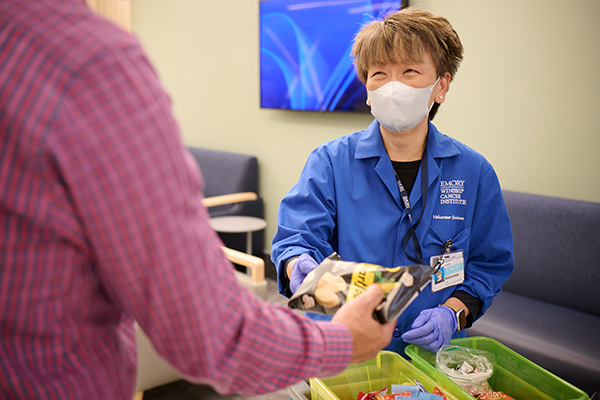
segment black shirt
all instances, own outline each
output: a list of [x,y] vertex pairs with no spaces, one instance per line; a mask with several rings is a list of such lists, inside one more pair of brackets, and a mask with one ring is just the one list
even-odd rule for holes
[[393,167],[397,177],[399,177],[402,184],[409,196],[414,185],[420,166],[421,160],[416,161],[402,162],[392,161]]

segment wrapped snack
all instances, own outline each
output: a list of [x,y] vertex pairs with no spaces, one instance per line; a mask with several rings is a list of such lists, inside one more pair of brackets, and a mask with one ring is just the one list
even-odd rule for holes
[[411,385],[405,384],[403,385],[391,385],[392,394],[393,393],[404,393],[408,392],[413,395],[416,395],[421,391],[418,385]]
[[364,392],[360,391],[357,397],[357,400],[384,400],[382,393],[384,393],[388,390],[385,388],[380,390],[372,392],[366,393],[362,393]]
[[[429,393],[421,391],[418,386],[407,386],[408,391],[399,391],[397,392],[393,389],[391,394],[386,394],[386,388],[375,392],[365,393],[361,391],[358,393],[357,400],[400,400],[406,398],[421,400],[448,400],[436,387],[433,393]],[[400,385],[392,385],[393,388]],[[396,389],[402,389],[401,387]]]
[[480,400],[515,400],[513,397],[509,396],[502,392],[495,392],[491,391],[493,392],[487,392],[482,394],[477,398]]
[[437,395],[441,397],[444,400],[448,400],[448,399],[445,395],[439,388],[435,387],[432,393]]
[[290,298],[288,305],[293,308],[323,314],[332,315],[343,304],[361,295],[370,285],[375,284],[380,286],[384,294],[384,300],[377,309],[374,316],[381,322],[387,322],[396,319],[412,302],[430,281],[435,269],[425,265],[415,265],[387,268],[372,264],[343,261],[335,252],[308,274],[294,295]]

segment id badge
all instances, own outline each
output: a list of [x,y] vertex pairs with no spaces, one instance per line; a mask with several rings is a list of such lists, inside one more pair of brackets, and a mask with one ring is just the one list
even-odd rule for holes
[[[445,288],[459,284],[464,281],[464,259],[463,252],[459,250],[449,253],[443,255],[442,264],[438,272],[432,275],[432,292],[436,292]],[[437,255],[430,258],[430,266],[434,267],[441,256]]]

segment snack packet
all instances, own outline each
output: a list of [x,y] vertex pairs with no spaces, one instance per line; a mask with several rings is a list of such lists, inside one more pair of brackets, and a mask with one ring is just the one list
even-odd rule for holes
[[509,396],[502,392],[495,392],[494,391],[490,392],[482,393],[478,398],[478,400],[515,400],[513,397]]
[[448,398],[446,396],[439,388],[435,387],[432,393],[441,396],[443,400],[448,400]]
[[[357,398],[357,400],[399,400],[407,398],[421,400],[447,400],[447,397],[441,393],[437,387],[434,389],[433,393],[422,392],[417,385],[406,385],[406,391],[401,391],[404,389],[397,386],[405,386],[401,385],[392,385],[392,394],[386,394],[387,390],[385,388],[378,391],[366,393],[359,391]],[[394,386],[396,387],[398,391],[394,390]]]
[[387,268],[372,264],[343,261],[337,253],[333,253],[308,274],[288,303],[291,308],[329,315],[333,314],[345,303],[361,295],[371,284],[378,284],[384,293],[384,299],[375,312],[374,317],[383,323],[396,319],[412,302],[430,281],[435,269],[429,266],[420,264]]
[[359,391],[357,398],[357,400],[385,400],[382,394],[386,392],[388,388],[384,388],[382,389],[377,391],[366,393]]

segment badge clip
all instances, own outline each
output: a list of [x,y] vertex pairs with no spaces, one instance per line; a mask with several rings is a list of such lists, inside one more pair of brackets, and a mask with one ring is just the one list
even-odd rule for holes
[[463,282],[464,280],[464,258],[462,250],[451,252],[453,246],[453,242],[451,239],[444,242],[440,255],[431,257],[430,262],[434,269],[434,273],[432,276],[432,291],[435,292],[451,286],[454,286]]

